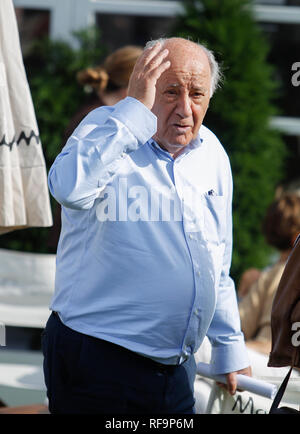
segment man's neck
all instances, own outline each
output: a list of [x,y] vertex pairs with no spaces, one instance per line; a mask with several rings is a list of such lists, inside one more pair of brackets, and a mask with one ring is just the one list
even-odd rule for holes
[[176,159],[179,155],[183,154],[182,153],[186,147],[184,144],[184,146],[180,146],[174,145],[175,146],[169,145],[165,146],[157,142],[160,147],[164,150],[168,152],[170,152],[169,153],[173,159]]

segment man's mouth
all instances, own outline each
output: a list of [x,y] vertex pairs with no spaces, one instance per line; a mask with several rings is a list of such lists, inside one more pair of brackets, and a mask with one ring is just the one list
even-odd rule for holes
[[191,129],[192,128],[191,125],[184,124],[180,124],[177,123],[173,124],[173,125],[178,132],[180,132],[184,133]]

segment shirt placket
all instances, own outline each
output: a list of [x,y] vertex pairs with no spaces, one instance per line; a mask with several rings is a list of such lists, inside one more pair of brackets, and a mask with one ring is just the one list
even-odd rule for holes
[[188,190],[186,187],[185,178],[187,174],[182,173],[182,167],[181,162],[185,156],[183,155],[175,160],[173,168],[175,187],[179,198],[181,202],[182,210],[183,229],[186,241],[190,254],[193,269],[194,283],[194,296],[191,305],[190,312],[182,342],[181,347],[181,354],[177,363],[182,363],[190,357],[194,350],[201,323],[201,293],[203,273],[201,271],[201,245],[203,242],[200,230],[202,215],[195,215],[195,210],[198,209],[193,202],[195,198],[193,194],[187,194]]

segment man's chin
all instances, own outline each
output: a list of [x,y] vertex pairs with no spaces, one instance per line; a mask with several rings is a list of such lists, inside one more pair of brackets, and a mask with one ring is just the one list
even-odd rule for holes
[[154,136],[154,140],[164,149],[171,151],[180,150],[180,149],[185,147],[191,142],[193,138],[192,137],[189,139],[184,136],[178,136],[171,138],[168,140],[160,140],[159,138]]

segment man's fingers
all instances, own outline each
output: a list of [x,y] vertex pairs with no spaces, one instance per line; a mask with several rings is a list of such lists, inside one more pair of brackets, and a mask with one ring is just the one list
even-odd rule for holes
[[167,56],[169,52],[167,49],[161,50],[161,44],[159,43],[154,46],[144,51],[145,52],[138,61],[135,66],[133,71],[132,78],[133,76],[135,81],[137,79],[139,80],[145,78],[153,78],[157,80],[164,71],[170,67],[170,61],[163,62]]
[[161,49],[161,45],[158,41],[155,45],[148,48],[144,50],[144,51],[139,58],[136,63],[133,71],[138,70],[144,70],[145,68],[160,51]]
[[227,374],[227,384],[228,392],[232,395],[234,395],[236,393],[237,387],[237,382],[236,373],[235,372]]
[[166,62],[165,58],[168,56],[169,50],[165,49],[156,54],[147,64],[145,67],[145,78],[147,78],[156,82],[159,78],[163,72],[169,68],[171,64],[171,62],[167,60]]
[[167,49],[162,49],[162,44],[157,43],[154,47],[147,49],[138,60],[135,66],[129,82],[128,95],[137,99],[143,103],[151,110],[155,101],[156,93],[156,84],[162,73],[171,66],[171,62],[166,60],[169,52]]
[[154,69],[151,73],[153,76],[153,77],[157,82],[158,78],[162,75],[162,73],[170,67],[171,63],[170,61],[165,61],[167,62],[162,63]]
[[235,394],[237,390],[242,392],[242,389],[237,389],[237,374],[239,374],[246,375],[251,377],[252,375],[252,371],[251,366],[249,366],[245,368],[234,372],[228,373],[226,375],[226,384],[220,383],[221,382],[216,382],[216,384],[222,388],[227,390],[231,395]]
[[145,70],[150,71],[151,71],[159,66],[167,56],[169,52],[169,50],[167,49],[163,49],[165,50],[162,50],[157,53],[149,59],[149,58],[146,59]]
[[152,46],[145,50],[144,55],[145,53],[145,65],[147,65],[161,50],[161,44],[162,43],[158,42],[153,46]]
[[227,383],[225,384],[220,382],[216,382],[216,383],[218,386],[232,395],[233,395],[236,393],[237,387],[236,389],[237,385],[236,382],[234,380],[232,381],[227,378]]

